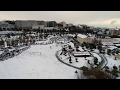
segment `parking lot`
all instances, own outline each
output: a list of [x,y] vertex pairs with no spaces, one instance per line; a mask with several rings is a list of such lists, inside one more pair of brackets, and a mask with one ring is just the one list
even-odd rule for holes
[[0,60],[3,61],[13,57],[20,54],[21,53],[30,47],[31,46],[21,45],[23,46],[14,47],[10,46],[8,47],[4,47],[0,48]]

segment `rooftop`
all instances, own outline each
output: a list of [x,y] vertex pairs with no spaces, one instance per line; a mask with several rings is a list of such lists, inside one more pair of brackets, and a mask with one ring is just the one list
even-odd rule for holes
[[111,46],[115,45],[111,42],[102,42],[103,45],[107,45]]
[[87,36],[82,34],[80,34],[76,35],[82,38],[87,38]]

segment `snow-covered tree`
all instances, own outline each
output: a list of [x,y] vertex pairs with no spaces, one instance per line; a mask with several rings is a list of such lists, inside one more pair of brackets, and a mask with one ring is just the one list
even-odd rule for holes
[[97,65],[99,64],[97,64],[98,62],[98,58],[96,57],[94,57],[94,64]]

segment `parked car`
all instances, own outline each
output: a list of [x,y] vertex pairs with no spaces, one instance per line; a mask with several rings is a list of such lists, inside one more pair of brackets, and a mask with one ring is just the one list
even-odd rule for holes
[[4,50],[0,49],[0,60],[4,60],[6,56]]
[[17,47],[16,48],[16,52],[20,53],[25,50],[29,48],[31,46],[22,45]]
[[4,52],[6,56],[6,58],[12,57],[15,56],[16,51],[15,53],[16,49],[14,47],[10,46],[9,47],[5,47],[1,48]]

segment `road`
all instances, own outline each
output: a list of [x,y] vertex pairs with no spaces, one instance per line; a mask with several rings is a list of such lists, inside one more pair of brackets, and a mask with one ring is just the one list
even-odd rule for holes
[[62,63],[66,65],[74,68],[79,70],[81,69],[77,67],[72,65],[65,62],[59,57],[59,52],[62,50],[58,50],[60,51],[57,51],[55,55],[58,60]]

